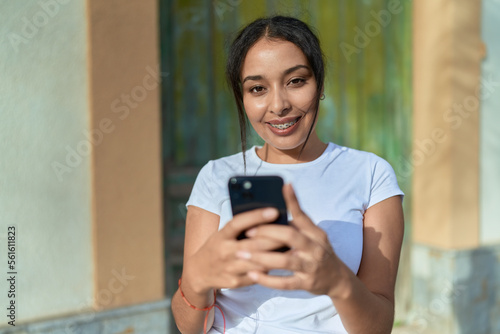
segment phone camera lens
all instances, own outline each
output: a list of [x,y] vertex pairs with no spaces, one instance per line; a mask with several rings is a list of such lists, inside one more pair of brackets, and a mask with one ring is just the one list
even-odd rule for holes
[[232,178],[231,180],[230,178],[230,187],[231,189],[236,191],[240,189],[241,185],[242,184],[239,184],[236,178]]
[[246,190],[248,190],[252,188],[252,183],[249,181],[245,181],[243,184],[243,188]]

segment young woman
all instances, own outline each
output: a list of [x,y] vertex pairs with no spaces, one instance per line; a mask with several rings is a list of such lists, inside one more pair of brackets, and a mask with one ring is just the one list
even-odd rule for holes
[[[189,200],[186,227],[183,275],[172,301],[172,307],[176,323],[182,333],[272,333],[353,333],[371,334],[391,332],[394,313],[394,289],[403,234],[402,193],[398,186],[394,172],[387,162],[373,154],[322,142],[315,131],[319,104],[323,93],[324,73],[323,59],[318,40],[305,23],[293,18],[279,16],[255,21],[243,29],[233,43],[228,58],[227,73],[238,107],[244,152],[207,163],[199,173]],[[230,176],[243,175],[281,175],[286,183],[282,191],[292,219],[289,226],[269,225],[279,215],[274,208],[260,209],[232,216],[227,185]],[[245,148],[245,116],[265,143],[262,147]],[[283,253],[272,250],[286,245],[291,249]],[[241,231],[246,231],[247,239],[236,240]]]

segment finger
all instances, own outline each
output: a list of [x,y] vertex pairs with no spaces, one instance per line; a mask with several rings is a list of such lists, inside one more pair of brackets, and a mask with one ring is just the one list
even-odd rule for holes
[[287,245],[283,242],[271,239],[264,237],[252,237],[238,241],[239,245],[239,249],[249,252],[258,251],[271,251]]
[[283,188],[283,193],[286,203],[287,207],[290,211],[293,217],[291,224],[301,231],[301,233],[307,235],[310,239],[319,241],[321,243],[325,243],[327,240],[323,230],[314,224],[314,223],[301,209],[294,191],[291,184],[286,184]]
[[247,259],[255,264],[268,269],[268,270],[275,269],[284,269],[294,271],[303,271],[303,262],[301,258],[293,252],[286,253],[272,252],[253,252],[248,255]]
[[267,239],[280,244],[288,246],[295,249],[306,249],[310,243],[310,239],[304,234],[299,231],[295,228],[291,226],[288,226],[273,224],[260,225],[262,226],[255,227],[247,231],[247,235],[251,237],[250,239],[254,239],[256,238],[263,239]]
[[253,262],[249,261],[246,259],[237,255],[236,254],[237,259],[226,264],[224,270],[224,271],[233,275],[245,275],[250,271],[265,271],[267,267],[265,267],[260,264]]
[[286,204],[287,208],[291,213],[293,217],[292,223],[299,229],[308,228],[316,225],[312,222],[309,218],[302,210],[299,205],[298,200],[291,184],[287,184],[283,186],[283,194]]
[[249,286],[255,284],[255,281],[246,273],[239,276],[239,282],[236,286],[230,287],[233,288],[237,288]]
[[267,224],[249,229],[246,234],[251,236],[250,240],[255,239],[266,239],[287,246],[293,250],[296,255],[300,255],[308,266],[310,267],[310,263],[315,261],[318,262],[331,257],[334,253],[332,248],[324,231],[318,227],[315,226],[308,230],[304,230],[300,231],[294,227],[272,224]]
[[262,272],[256,271],[248,272],[248,276],[252,279],[254,283],[271,288],[282,290],[297,290],[302,289],[303,283],[303,278],[298,275],[284,276],[279,276],[269,275]]
[[265,223],[269,223],[275,221],[279,214],[278,210],[274,208],[264,208],[260,209],[257,209],[235,215],[231,221],[227,224],[224,227],[221,231],[229,238],[235,238],[239,235],[244,231],[254,226]]
[[215,281],[211,283],[211,284],[219,289],[222,288],[238,288],[256,284],[255,283],[254,280],[246,273],[242,273],[244,274],[237,274],[235,275],[231,274],[227,276],[220,277]]

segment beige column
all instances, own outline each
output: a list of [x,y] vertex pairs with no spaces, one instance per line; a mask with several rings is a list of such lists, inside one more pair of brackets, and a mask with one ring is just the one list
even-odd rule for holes
[[446,248],[466,248],[479,246],[478,188],[478,140],[479,136],[478,115],[480,100],[480,63],[484,52],[480,37],[480,14],[481,2],[477,0],[421,0],[413,2],[414,18],[413,50],[414,121],[413,134],[414,138],[413,155],[414,174],[413,187],[413,238],[415,242]]
[[96,308],[109,308],[162,299],[164,295],[164,280],[161,193],[161,154],[160,89],[158,31],[159,30],[157,0],[87,0],[87,9],[89,34],[90,120],[94,148],[92,164],[92,188],[95,279],[95,298],[94,303]]

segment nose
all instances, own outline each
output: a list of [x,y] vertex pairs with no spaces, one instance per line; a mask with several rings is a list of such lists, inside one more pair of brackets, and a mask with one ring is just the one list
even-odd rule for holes
[[291,105],[289,101],[287,92],[283,89],[274,89],[272,93],[273,94],[270,94],[271,101],[270,102],[270,111],[275,114],[279,116],[284,116],[291,109]]

